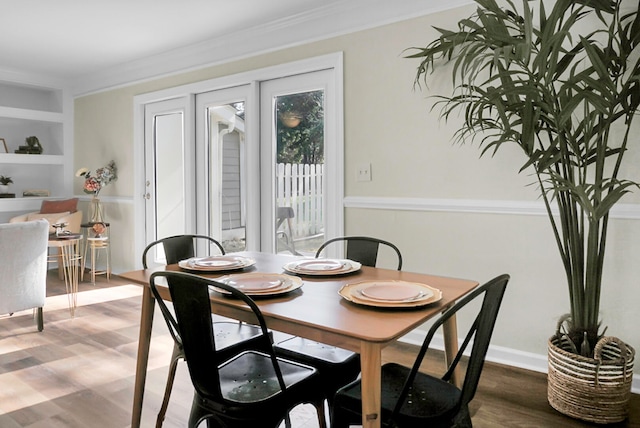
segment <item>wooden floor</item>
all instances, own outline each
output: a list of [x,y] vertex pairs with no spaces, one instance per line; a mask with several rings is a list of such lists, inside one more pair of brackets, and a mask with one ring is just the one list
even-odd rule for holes
[[[53,272],[49,275],[48,297],[45,309],[45,330],[38,334],[31,310],[0,318],[0,428],[55,428],[59,427],[88,428],[117,428],[130,426],[130,421],[137,343],[141,288],[113,278],[108,284],[102,277],[96,285],[81,283],[75,317],[71,319],[64,287]],[[584,427],[593,426],[563,416],[551,409],[546,400],[546,375],[487,363],[472,408],[474,427]],[[162,396],[172,344],[163,322],[156,311],[142,421],[142,427],[153,427]],[[181,362],[164,427],[185,427],[193,392],[185,365]],[[294,428],[317,428],[314,410],[308,406],[296,408],[292,417]],[[385,350],[384,359],[410,364],[414,350],[411,346],[399,344]],[[640,427],[640,395],[633,395],[629,420],[617,427]],[[426,369],[431,370],[441,363],[435,357]]]

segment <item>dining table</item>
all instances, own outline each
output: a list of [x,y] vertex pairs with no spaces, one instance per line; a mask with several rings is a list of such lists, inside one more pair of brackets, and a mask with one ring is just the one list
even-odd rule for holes
[[[254,298],[270,329],[347,349],[359,353],[361,361],[362,402],[362,427],[367,428],[379,428],[381,424],[381,379],[382,349],[439,314],[478,285],[477,281],[412,272],[362,266],[350,272],[338,275],[299,275],[302,279],[302,286],[286,293]],[[140,426],[155,302],[149,286],[151,275],[157,271],[182,271],[183,267],[176,264],[121,273],[119,276],[143,287],[140,325],[131,427],[136,428]],[[400,281],[427,285],[441,291],[441,298],[429,304],[398,308],[365,305],[351,301],[340,294],[342,287],[352,287],[360,282],[387,282]],[[235,272],[195,272],[199,275],[214,279],[233,273],[292,274],[283,267],[300,258],[295,256],[262,252],[244,251],[232,254],[252,260],[251,265]],[[250,309],[239,301],[212,291],[210,295],[212,312],[221,316],[247,322],[252,321]],[[443,325],[443,331],[446,361],[451,361],[458,349],[458,341],[455,315]],[[167,285],[158,285],[160,296],[166,300],[171,300]]]

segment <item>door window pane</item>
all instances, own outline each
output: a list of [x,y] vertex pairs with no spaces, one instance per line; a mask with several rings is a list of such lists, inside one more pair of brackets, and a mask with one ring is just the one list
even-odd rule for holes
[[210,166],[211,188],[209,211],[210,215],[210,227],[215,236],[220,236],[220,240],[226,252],[243,251],[246,247],[246,225],[244,175],[245,130],[244,125],[244,102],[236,102],[228,104],[208,107],[209,127]]
[[313,254],[324,236],[323,206],[324,186],[324,92],[320,90],[277,96],[275,100],[276,176],[276,252],[289,252],[295,254]]

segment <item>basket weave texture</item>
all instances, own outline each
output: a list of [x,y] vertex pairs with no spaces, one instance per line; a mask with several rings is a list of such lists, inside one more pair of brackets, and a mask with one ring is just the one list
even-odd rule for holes
[[562,348],[558,339],[555,335],[548,341],[548,401],[553,408],[564,414],[582,420],[602,424],[620,422],[627,418],[633,371],[635,352],[633,348],[615,337],[603,337],[596,345],[593,358],[583,357]]

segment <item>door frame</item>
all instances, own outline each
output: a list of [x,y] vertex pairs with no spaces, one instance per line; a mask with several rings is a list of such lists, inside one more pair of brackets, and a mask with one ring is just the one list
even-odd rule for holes
[[[190,108],[194,108],[194,98],[196,94],[246,84],[253,84],[256,91],[258,90],[256,82],[321,70],[333,69],[333,82],[336,100],[333,120],[336,125],[332,135],[326,135],[324,139],[334,141],[335,159],[330,168],[326,170],[327,176],[333,178],[331,183],[327,183],[327,192],[333,196],[326,199],[327,212],[332,214],[332,221],[327,221],[326,237],[343,235],[344,225],[344,139],[343,52],[334,53],[283,64],[257,69],[236,74],[183,85],[134,96],[133,118],[134,122],[134,151],[133,155],[134,205],[134,254],[141,254],[145,247],[145,212],[146,208],[145,189],[145,131],[144,120],[146,104],[177,98],[186,97]],[[185,120],[185,137],[194,138],[195,124]],[[142,268],[141,260],[135,260],[135,268]]]

